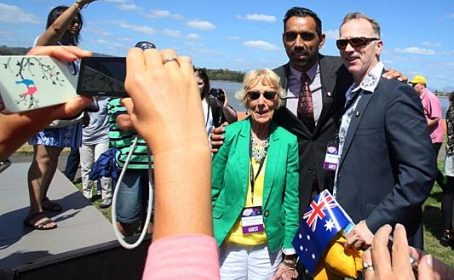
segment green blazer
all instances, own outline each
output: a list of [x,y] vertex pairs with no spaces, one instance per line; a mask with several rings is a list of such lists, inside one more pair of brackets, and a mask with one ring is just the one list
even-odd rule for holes
[[[299,214],[298,182],[299,178],[298,146],[297,137],[272,122],[270,130],[269,144],[266,163],[264,183],[262,211],[269,250],[274,252],[282,248],[293,248],[291,242],[298,228]],[[212,199],[214,235],[219,247],[223,242],[240,216],[244,206],[249,182],[249,169],[250,165],[249,150],[251,135],[251,129],[250,118],[232,124],[226,127],[224,143],[213,159],[212,176]]]

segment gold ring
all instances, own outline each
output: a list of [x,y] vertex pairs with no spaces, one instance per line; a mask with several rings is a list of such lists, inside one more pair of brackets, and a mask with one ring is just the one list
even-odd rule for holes
[[373,265],[366,262],[363,262],[363,269],[366,270],[372,270],[372,271],[374,270]]
[[163,60],[163,64],[165,64],[172,61],[176,61],[178,64],[178,61],[176,57],[164,57]]

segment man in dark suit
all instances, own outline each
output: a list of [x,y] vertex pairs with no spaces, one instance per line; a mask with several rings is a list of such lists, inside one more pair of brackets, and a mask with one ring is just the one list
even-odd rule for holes
[[[319,50],[325,42],[325,36],[322,32],[322,24],[317,14],[307,8],[295,7],[288,10],[284,18],[284,24],[283,43],[289,59],[288,63],[273,70],[280,76],[282,87],[287,90],[287,97],[284,105],[276,113],[275,120],[281,125],[298,137],[299,144],[300,166],[301,170],[299,183],[300,197],[300,214],[304,212],[313,195],[325,189],[332,189],[334,171],[324,170],[323,165],[327,144],[335,138],[338,121],[345,103],[344,93],[353,82],[351,75],[343,65],[340,57],[326,56],[319,54]],[[310,80],[309,87],[311,91],[314,108],[313,112],[314,124],[309,124],[297,116],[298,98],[300,94],[301,86],[300,78],[302,74],[307,74]]]
[[422,248],[422,204],[430,193],[436,173],[436,162],[425,119],[420,101],[411,87],[396,80],[388,80],[381,77],[384,67],[380,60],[383,43],[380,37],[380,27],[376,21],[360,13],[353,13],[346,16],[339,30],[340,38],[336,43],[346,67],[353,77],[355,83],[346,91],[346,103],[339,130],[339,143],[340,159],[336,174],[334,193],[337,199],[356,224],[353,229],[347,236],[347,243],[357,248],[364,248],[370,246],[375,232],[382,226],[386,224],[394,225],[399,222],[405,226],[411,245]]

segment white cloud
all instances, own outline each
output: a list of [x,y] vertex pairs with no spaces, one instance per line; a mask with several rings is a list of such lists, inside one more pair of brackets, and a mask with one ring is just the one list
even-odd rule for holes
[[438,42],[434,42],[426,41],[422,43],[423,46],[432,47],[440,47],[441,45],[442,44]]
[[325,31],[324,32],[324,33],[326,37],[326,39],[328,39],[337,40],[339,37],[339,33],[338,29],[333,29]]
[[200,35],[193,33],[189,33],[191,34],[187,34],[185,37],[186,39],[191,40],[196,40],[200,39]]
[[216,29],[216,26],[210,22],[206,21],[198,20],[192,20],[185,23],[189,26],[196,29],[207,31]]
[[90,27],[86,29],[87,31],[97,35],[105,36],[109,36],[112,34],[98,27],[93,24],[90,24]]
[[102,39],[97,39],[95,42],[99,44],[108,44],[108,42],[106,40]]
[[417,47],[408,47],[403,49],[397,48],[395,50],[396,52],[403,53],[414,54],[431,55],[435,54],[435,51],[430,49],[426,49]]
[[173,37],[179,38],[182,37],[182,33],[180,31],[176,30],[169,29],[165,29],[161,32],[164,34],[168,36]]
[[0,22],[17,23],[27,22],[26,23],[38,24],[40,23],[40,19],[36,16],[28,13],[16,6],[0,3]]
[[139,25],[132,24],[125,21],[117,21],[113,23],[117,25],[120,27],[125,29],[129,29],[137,32],[147,34],[151,34],[155,33],[155,30],[149,26]]
[[242,39],[238,36],[231,36],[229,37],[228,38],[228,39],[233,40],[238,40]]
[[103,0],[110,3],[113,3],[119,10],[128,11],[134,11],[139,12],[143,11],[143,8],[137,5],[131,1],[127,0]]
[[253,21],[270,22],[276,22],[276,18],[275,16],[260,14],[247,14],[244,16],[238,16],[238,18]]
[[178,20],[183,19],[183,16],[182,16],[178,14],[173,14],[169,11],[165,10],[152,10],[145,16],[152,18],[170,18]]
[[266,50],[280,50],[280,48],[279,48],[273,44],[263,41],[259,40],[253,41],[255,40],[251,40],[243,42],[243,45],[250,48],[256,48]]

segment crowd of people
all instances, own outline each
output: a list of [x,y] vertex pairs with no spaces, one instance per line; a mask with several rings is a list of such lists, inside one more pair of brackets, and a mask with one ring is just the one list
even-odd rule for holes
[[[441,243],[445,246],[454,246],[453,216],[454,184],[454,102],[447,111],[447,154],[445,164],[446,180],[437,167],[436,159],[443,139],[441,108],[436,96],[428,90],[426,77],[418,75],[405,84],[407,78],[397,71],[387,70],[380,58],[384,44],[379,23],[364,14],[356,12],[346,15],[339,28],[339,39],[335,42],[341,56],[325,56],[318,52],[325,42],[321,19],[307,8],[294,7],[285,12],[282,40],[289,62],[273,70],[267,68],[248,71],[236,97],[245,107],[248,117],[239,121],[225,94],[210,95],[209,79],[204,69],[194,67],[190,58],[177,55],[173,50],[164,50],[132,48],[128,54],[125,87],[130,98],[99,99],[93,107],[93,99],[80,96],[64,104],[19,114],[0,114],[0,159],[4,160],[27,138],[34,146],[34,154],[28,175],[31,208],[23,224],[37,230],[55,229],[57,225],[44,211],[62,211],[64,207],[47,198],[47,191],[56,169],[59,154],[64,147],[80,148],[83,194],[88,199],[92,198],[93,184],[87,176],[95,160],[110,147],[115,149],[115,160],[119,168],[127,168],[118,186],[117,221],[123,236],[133,235],[144,223],[146,205],[153,202],[153,222],[148,230],[153,235],[143,279],[311,279],[291,244],[298,225],[313,197],[325,189],[329,189],[355,225],[346,235],[346,246],[363,251],[364,279],[391,279],[399,272],[411,279],[448,279],[454,276],[454,271],[441,262],[423,253],[422,205],[430,193],[436,178],[443,190]],[[78,0],[71,7],[59,6],[50,12],[46,31],[39,36],[30,54],[50,55],[78,67],[76,60],[91,54],[76,47],[82,25],[80,9],[95,0]],[[100,178],[104,206],[110,206],[113,182],[108,178]],[[148,186],[153,183],[154,202],[147,200]],[[131,143],[138,142],[129,158]],[[90,117],[82,129],[83,115]],[[155,180],[149,176],[151,162]],[[336,156],[328,162],[328,151]],[[389,249],[390,234],[393,238],[391,253]]]

